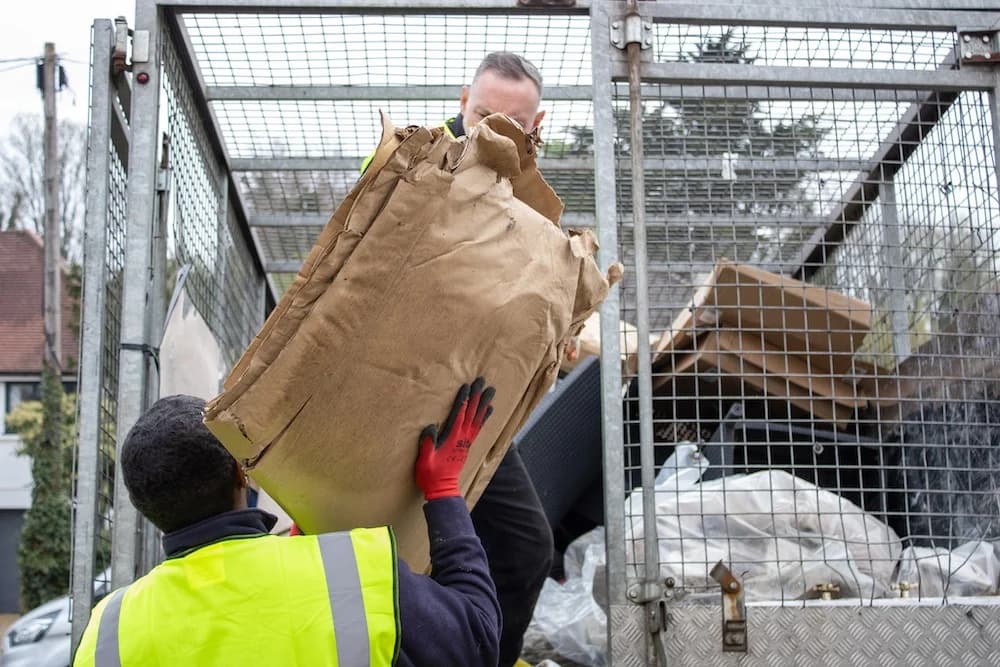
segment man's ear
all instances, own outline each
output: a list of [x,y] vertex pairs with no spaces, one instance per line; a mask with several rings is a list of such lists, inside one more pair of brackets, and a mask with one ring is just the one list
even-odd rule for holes
[[238,463],[234,466],[235,480],[233,503],[232,509],[237,510],[248,508],[248,497],[247,488],[249,485],[249,479],[241,465]]
[[470,88],[468,85],[464,85],[460,97],[460,112],[465,116],[469,95]]
[[533,131],[538,128],[541,124],[545,116],[545,109],[537,113],[534,118],[533,125],[529,132]]
[[236,486],[237,490],[245,490],[249,485],[249,479],[239,462],[234,466]]

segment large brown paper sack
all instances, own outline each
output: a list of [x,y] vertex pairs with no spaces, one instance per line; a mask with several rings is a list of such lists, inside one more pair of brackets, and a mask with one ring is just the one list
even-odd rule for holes
[[413,480],[418,435],[425,425],[445,419],[459,385],[483,374],[496,388],[495,412],[472,449],[460,483],[469,506],[478,499],[515,434],[556,377],[565,340],[574,335],[607,294],[608,283],[591,257],[597,246],[589,233],[568,236],[541,213],[558,218],[562,205],[534,167],[535,142],[506,117],[494,116],[475,126],[467,140],[454,140],[438,129],[417,128],[395,131],[386,121],[381,145],[368,171],[336,211],[290,288],[205,413],[209,428],[307,533],[390,524],[395,529],[400,554],[414,569],[425,569],[429,560],[421,494]]

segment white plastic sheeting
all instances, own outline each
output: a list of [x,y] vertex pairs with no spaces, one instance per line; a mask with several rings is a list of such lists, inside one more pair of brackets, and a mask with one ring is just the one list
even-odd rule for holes
[[997,594],[1000,583],[1000,544],[983,541],[972,541],[964,544],[950,551],[944,548],[910,547],[904,550],[894,582],[918,586],[916,591],[911,593],[911,597],[967,597]]
[[[706,590],[713,588],[708,572],[721,559],[744,583],[748,601],[807,598],[818,583],[837,583],[842,597],[868,599],[899,596],[892,584],[917,585],[911,597],[958,597],[996,594],[1000,585],[1000,544],[983,541],[968,542],[953,550],[903,546],[894,530],[839,496],[779,470],[734,476],[698,483],[708,464],[692,444],[680,444],[656,477],[657,532],[662,576],[674,578],[679,589]],[[545,644],[564,658],[580,664],[601,667],[606,664],[606,614],[594,596],[595,578],[605,564],[604,528],[598,528],[573,541],[565,553],[566,582],[545,581],[525,643]],[[626,501],[626,535],[632,576],[641,576],[643,547],[642,490],[637,488]]]
[[[840,496],[780,470],[717,479],[690,487],[675,483],[676,476],[657,486],[656,509],[661,576],[674,578],[680,588],[715,588],[708,572],[721,559],[743,581],[748,601],[802,599],[819,584],[836,583],[845,597],[883,597],[889,593],[894,569],[903,549],[899,538],[891,528]],[[633,576],[639,576],[643,560],[642,492],[635,490],[626,503],[626,540]]]

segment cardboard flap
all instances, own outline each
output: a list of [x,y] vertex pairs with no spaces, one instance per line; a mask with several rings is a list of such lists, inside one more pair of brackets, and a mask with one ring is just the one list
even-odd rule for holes
[[775,274],[753,266],[737,264],[723,257],[697,290],[688,307],[682,310],[662,336],[654,351],[654,364],[661,355],[686,346],[700,331],[722,327],[760,333],[770,345],[803,358],[810,368],[821,374],[849,374],[852,368],[852,358],[871,328],[871,306],[865,302],[831,290]]
[[599,249],[597,240],[594,234],[588,229],[584,230],[569,230],[567,234],[570,240],[570,247],[575,257],[594,257]]
[[849,360],[866,336],[871,326],[871,305],[864,302],[828,289],[771,273],[752,266],[736,264],[724,259],[716,268],[715,285],[706,304],[717,307],[721,319],[730,325],[744,329],[761,330],[772,343],[786,349],[816,354],[816,361],[824,352],[829,359],[828,365],[840,371],[848,370]]
[[338,206],[317,239],[302,265],[293,284],[269,316],[260,330],[224,382],[226,393],[208,403],[207,414],[211,419],[221,410],[232,404],[239,392],[232,392],[239,384],[244,386],[255,379],[263,370],[262,357],[267,357],[269,362],[273,355],[261,351],[262,346],[267,348],[274,337],[282,341],[290,334],[286,321],[291,311],[302,307],[302,301],[298,296],[304,289],[309,291],[311,277],[343,232],[357,199],[364,194],[402,142],[405,135],[396,129],[388,115],[380,111],[382,128],[381,140],[367,169],[357,184]]
[[506,126],[498,120],[510,120],[505,116],[491,116],[490,119],[497,119],[491,124],[483,122],[472,128],[466,140],[466,150],[456,165],[456,169],[461,169],[463,165],[475,164],[489,168],[502,178],[513,179],[521,173],[520,159],[515,141],[505,134],[494,130],[492,125]]
[[564,207],[562,201],[541,175],[536,163],[537,146],[539,142],[537,133],[526,134],[518,123],[504,114],[492,114],[475,126],[486,125],[496,132],[511,139],[517,147],[520,167],[519,175],[511,179],[514,196],[558,226]]
[[382,126],[382,131],[379,143],[365,173],[366,174],[379,172],[384,166],[389,157],[392,153],[399,145],[403,138],[397,134],[396,129],[390,118],[385,112],[380,110],[380,119]]
[[206,419],[206,425],[210,431],[219,441],[224,443],[228,451],[239,461],[255,458],[259,453],[259,449],[247,436],[237,417],[228,411],[223,410],[212,416],[210,420]]
[[574,336],[578,333],[584,322],[606,297],[610,286],[610,281],[600,271],[593,256],[599,247],[591,230],[571,231],[569,237],[570,253],[580,261],[580,265],[571,329]]
[[814,372],[803,359],[772,346],[759,336],[729,330],[716,332],[720,348],[751,362],[755,366],[776,377],[786,378],[790,383],[811,393],[832,399],[843,406],[851,408],[867,407],[867,400],[855,392],[854,388],[830,374]]
[[[747,384],[761,391],[766,396],[784,399],[796,407],[843,428],[853,419],[854,409],[835,400],[811,392],[806,388],[790,382],[784,377],[755,364],[748,356],[730,351],[718,332],[711,332],[699,338],[696,349],[687,353],[677,353],[672,360],[670,371],[673,375],[689,374],[720,373],[724,376],[719,378]],[[655,390],[667,383],[667,378],[661,376]]]
[[619,283],[623,280],[625,271],[624,270],[624,265],[619,262],[615,262],[608,268],[607,279],[609,286],[613,286]]

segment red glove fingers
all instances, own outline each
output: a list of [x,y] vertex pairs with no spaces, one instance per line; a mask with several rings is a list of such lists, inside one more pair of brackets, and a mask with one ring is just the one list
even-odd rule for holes
[[450,414],[439,434],[437,425],[429,425],[422,432],[419,439],[419,452],[415,470],[416,481],[427,501],[439,498],[460,496],[459,476],[468,456],[469,449],[493,410],[491,405],[496,389],[489,387],[484,389],[485,381],[478,377],[471,385],[462,385],[457,394]]

